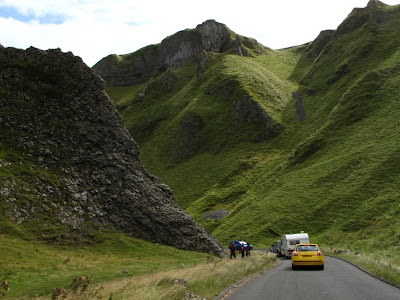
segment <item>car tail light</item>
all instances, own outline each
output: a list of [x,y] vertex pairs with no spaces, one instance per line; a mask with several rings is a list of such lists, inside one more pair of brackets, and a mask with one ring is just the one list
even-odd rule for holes
[[297,252],[293,251],[295,252],[292,252],[292,256],[298,256]]
[[321,251],[318,251],[317,254],[317,256],[322,256],[322,255]]

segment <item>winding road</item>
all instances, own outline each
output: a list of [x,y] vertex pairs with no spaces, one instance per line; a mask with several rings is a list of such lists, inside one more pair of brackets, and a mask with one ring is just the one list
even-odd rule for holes
[[253,279],[237,289],[230,297],[223,299],[235,300],[288,299],[305,299],[310,300],[325,299],[323,300],[338,299],[342,300],[351,299],[367,300],[372,299],[395,299],[400,300],[400,289],[385,283],[375,278],[346,262],[332,257],[325,257],[325,270],[305,269],[292,271],[291,266],[291,260],[287,259],[282,259],[282,263],[278,266],[262,274],[257,278]]

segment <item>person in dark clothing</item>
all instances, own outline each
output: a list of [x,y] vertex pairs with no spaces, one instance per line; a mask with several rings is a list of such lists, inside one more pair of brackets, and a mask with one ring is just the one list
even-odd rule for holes
[[246,256],[250,256],[250,252],[252,248],[250,244],[247,244],[246,249]]
[[241,249],[242,259],[244,257],[245,253],[245,246],[243,242],[241,245]]
[[232,244],[229,244],[230,254],[230,259],[232,259],[232,257],[236,258],[236,247],[234,243],[230,243]]

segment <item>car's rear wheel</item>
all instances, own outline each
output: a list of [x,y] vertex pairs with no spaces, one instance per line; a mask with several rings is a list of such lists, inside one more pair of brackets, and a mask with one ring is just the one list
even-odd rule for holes
[[324,270],[324,265],[323,263],[320,267],[320,270]]
[[296,270],[298,268],[296,266],[292,264],[292,270]]

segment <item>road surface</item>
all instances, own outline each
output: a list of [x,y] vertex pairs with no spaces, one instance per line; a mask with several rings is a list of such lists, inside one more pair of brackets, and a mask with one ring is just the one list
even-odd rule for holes
[[278,266],[251,280],[235,290],[235,292],[227,300],[251,300],[272,299],[277,300],[282,299],[311,299],[316,300],[321,299],[325,300],[338,299],[342,300],[351,299],[363,300],[378,299],[395,299],[400,300],[400,289],[387,284],[373,277],[344,261],[331,257],[325,257],[325,270],[306,269],[296,270],[291,269],[291,259],[282,259],[282,263]]

